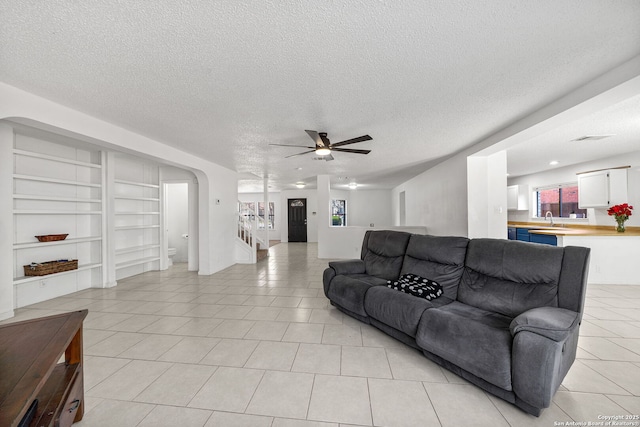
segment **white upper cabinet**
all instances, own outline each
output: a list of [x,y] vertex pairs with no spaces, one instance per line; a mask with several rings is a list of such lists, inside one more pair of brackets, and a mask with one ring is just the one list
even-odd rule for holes
[[627,168],[621,168],[619,169],[603,170],[580,174],[578,175],[579,197],[579,208],[603,208],[627,202]]
[[529,191],[527,185],[513,185],[507,187],[507,209],[511,211],[516,210],[528,210],[529,206]]

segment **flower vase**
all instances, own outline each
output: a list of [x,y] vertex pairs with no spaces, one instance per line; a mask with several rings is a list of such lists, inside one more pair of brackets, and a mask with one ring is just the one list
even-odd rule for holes
[[625,232],[625,221],[621,219],[619,220],[617,220],[617,224],[616,231],[621,233]]

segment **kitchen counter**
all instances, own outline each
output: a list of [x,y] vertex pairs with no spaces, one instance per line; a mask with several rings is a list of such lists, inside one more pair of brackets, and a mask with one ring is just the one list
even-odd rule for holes
[[558,247],[579,246],[591,248],[588,283],[596,284],[633,285],[640,285],[640,277],[637,273],[637,264],[640,257],[640,234],[636,230],[632,232],[616,233],[614,229],[614,233],[609,233],[586,235],[563,235],[555,236]]
[[579,224],[561,224],[565,226],[551,227],[542,222],[508,222],[508,226],[519,229],[526,229],[525,234],[535,237],[536,243],[554,244],[560,247],[579,246],[591,248],[588,282],[592,284],[640,285],[640,277],[637,273],[637,264],[640,257],[640,227],[628,227],[624,233],[620,233],[615,230],[615,222],[612,218],[611,225],[594,226]]
[[617,236],[621,237],[630,236],[640,236],[640,227],[628,227],[624,233],[617,232],[615,222],[610,226],[598,226],[584,225],[564,224],[561,226],[555,226],[551,227],[540,223],[530,222],[508,222],[508,226],[512,227],[528,229],[529,233],[536,234],[563,236]]

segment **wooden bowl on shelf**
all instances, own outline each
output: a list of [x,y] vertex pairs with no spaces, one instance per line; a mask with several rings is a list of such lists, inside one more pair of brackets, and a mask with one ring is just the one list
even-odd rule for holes
[[65,240],[68,235],[69,234],[51,234],[49,235],[44,235],[34,236],[41,242],[49,242],[56,241]]

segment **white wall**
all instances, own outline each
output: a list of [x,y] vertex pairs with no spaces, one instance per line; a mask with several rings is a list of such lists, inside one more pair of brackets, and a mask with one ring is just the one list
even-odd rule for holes
[[468,237],[472,237],[507,238],[507,211],[506,182],[507,160],[505,150],[486,156],[468,156]]
[[[508,180],[508,185],[523,184],[528,185],[531,192],[537,187],[561,183],[577,182],[577,173],[593,170],[604,169],[621,166],[632,166],[627,170],[628,190],[628,203],[635,207],[634,213],[626,223],[627,226],[640,226],[640,151],[625,154],[596,161],[563,167],[549,171],[512,178]],[[589,208],[587,212],[588,220],[570,220],[566,218],[558,219],[554,218],[554,222],[563,223],[583,223],[593,225],[608,225],[615,226],[615,221],[606,212],[606,208],[599,208],[595,209]],[[510,211],[507,218],[511,221],[532,221],[536,206],[531,202],[529,211]]]
[[370,227],[387,227],[393,225],[392,216],[392,211],[391,190],[367,190],[359,189],[351,190],[331,189],[331,199],[346,200],[347,206],[347,226]]
[[[364,226],[353,225],[352,219],[347,221],[349,225],[345,227],[331,226],[330,199],[342,199],[347,200],[347,214],[350,219],[350,213],[349,202],[353,208],[357,203],[360,207],[356,209],[356,218],[358,218],[358,209],[360,210],[360,220],[366,220],[374,217],[365,211],[369,208],[374,209],[375,204],[382,209],[386,194],[390,194],[390,191],[381,191],[363,192],[354,197],[355,191],[350,191],[330,189],[330,175],[319,175],[317,179],[317,187],[319,209],[318,214],[318,257],[322,259],[356,259],[360,257],[363,238],[367,230],[379,229],[395,229],[417,234],[425,234],[426,227],[394,227],[389,224],[372,227],[368,224]],[[366,196],[370,193],[372,200],[372,204],[368,205]],[[375,218],[381,217],[375,212]],[[387,204],[386,209],[390,211]]]
[[360,259],[362,244],[366,231],[371,230],[393,230],[407,232],[413,234],[427,234],[426,227],[417,226],[409,227],[398,227],[394,226],[374,227],[349,226],[347,227],[329,227],[324,230],[323,235],[318,247],[319,258],[326,259]]
[[392,201],[393,207],[392,216],[394,225],[399,225],[399,193],[405,191],[406,217],[406,226],[425,226],[429,234],[436,235],[446,235],[467,236],[467,153],[462,153],[448,159],[408,181],[392,189]]

